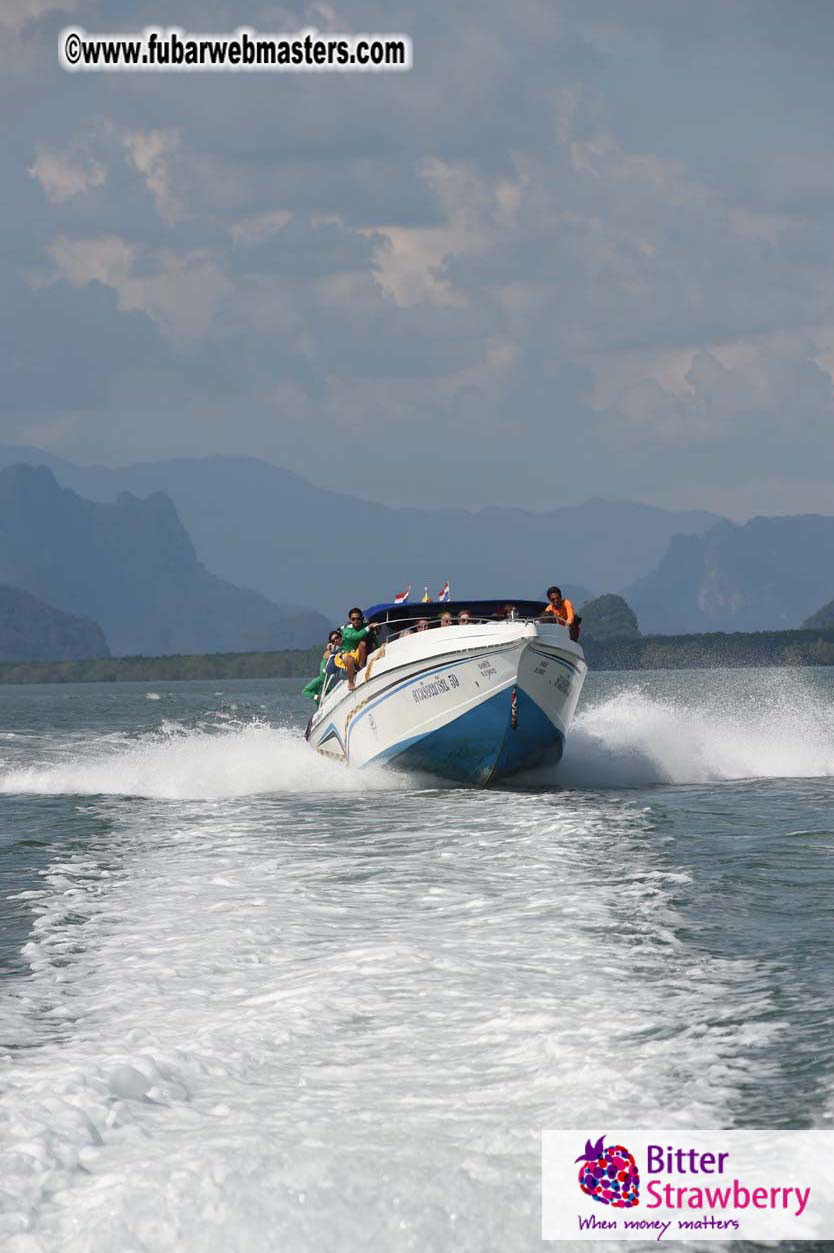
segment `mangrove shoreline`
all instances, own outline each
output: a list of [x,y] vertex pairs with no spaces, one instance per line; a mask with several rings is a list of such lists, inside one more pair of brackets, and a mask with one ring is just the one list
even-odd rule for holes
[[[669,636],[649,636],[603,641],[586,638],[582,641],[591,670],[711,669],[780,666],[834,666],[834,629],[805,630],[745,633],[715,633]],[[219,679],[308,678],[317,672],[322,649],[316,648],[267,652],[123,657],[67,661],[0,661],[0,684],[118,682],[123,681],[156,682]]]

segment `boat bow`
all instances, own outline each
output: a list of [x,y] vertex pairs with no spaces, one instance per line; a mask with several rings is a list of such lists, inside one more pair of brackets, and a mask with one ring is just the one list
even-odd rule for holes
[[399,633],[371,654],[352,692],[343,681],[326,692],[307,733],[311,744],[323,754],[357,767],[385,763],[406,770],[428,771],[457,781],[486,785],[543,761],[558,761],[587,669],[581,649],[558,624],[525,621],[483,622]]

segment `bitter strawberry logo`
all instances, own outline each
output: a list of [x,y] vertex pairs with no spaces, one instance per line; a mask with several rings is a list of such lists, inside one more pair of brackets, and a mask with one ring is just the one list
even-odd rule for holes
[[631,1208],[639,1203],[639,1171],[633,1155],[622,1145],[603,1147],[604,1135],[594,1145],[588,1138],[583,1154],[575,1160],[582,1163],[578,1178],[581,1190],[595,1201],[618,1208]]

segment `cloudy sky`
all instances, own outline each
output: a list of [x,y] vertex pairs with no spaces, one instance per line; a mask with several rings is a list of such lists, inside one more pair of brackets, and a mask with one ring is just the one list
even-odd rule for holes
[[[600,495],[714,509],[740,519],[758,512],[834,511],[834,6],[827,0],[459,0],[454,3],[234,3],[98,4],[93,0],[0,0],[0,94],[3,108],[0,369],[0,441],[33,443],[74,460],[105,463],[229,452],[266,457],[328,487],[394,503],[546,505]],[[243,21],[261,31],[404,31],[413,37],[414,69],[402,74],[68,74],[58,66],[58,33],[70,21],[97,33],[174,22],[191,31],[231,31]]]

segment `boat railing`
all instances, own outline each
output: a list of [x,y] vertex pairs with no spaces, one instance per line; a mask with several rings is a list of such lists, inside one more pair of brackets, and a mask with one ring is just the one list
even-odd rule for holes
[[[417,632],[425,630],[448,629],[441,624],[440,616],[435,613],[431,618],[416,611],[414,617],[399,617],[392,621],[386,620],[375,624],[378,631],[378,644],[368,652],[369,660],[378,648]],[[461,623],[453,619],[451,626],[483,624],[494,624],[500,621],[526,621],[514,613],[502,618],[469,614],[467,622]],[[322,705],[327,695],[346,678],[346,670],[327,671],[318,704]]]
[[[412,634],[426,630],[442,630],[459,626],[476,625],[498,625],[502,623],[540,623],[554,620],[539,615],[533,616],[522,614],[513,608],[498,614],[480,615],[467,611],[459,611],[457,617],[452,613],[452,622],[444,626],[436,608],[431,615],[421,614],[415,605],[414,617],[398,617],[392,620],[386,619],[374,624],[378,633],[376,647],[369,649],[368,661],[379,648]],[[346,670],[326,673],[319,701],[320,707],[328,694],[346,678]],[[466,612],[467,616],[465,623],[460,621],[460,612]]]
[[462,622],[455,615],[451,613],[452,622],[444,624],[436,613],[430,617],[417,613],[412,617],[401,617],[380,623],[380,630],[385,634],[381,642],[387,643],[401,637],[426,630],[446,629],[458,626],[486,624],[494,625],[501,622],[537,622],[539,618],[527,618],[514,611],[503,615],[479,615],[467,612],[466,621]]

